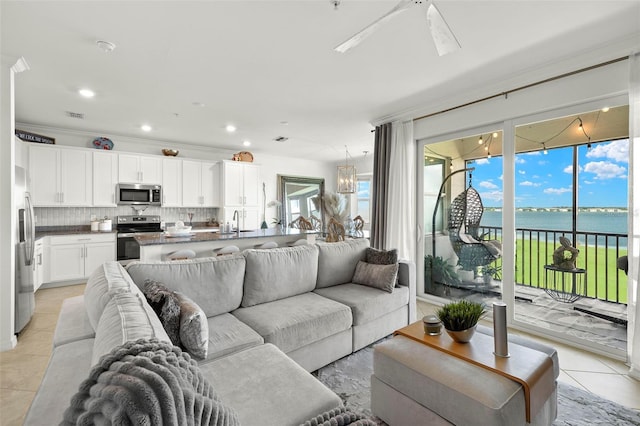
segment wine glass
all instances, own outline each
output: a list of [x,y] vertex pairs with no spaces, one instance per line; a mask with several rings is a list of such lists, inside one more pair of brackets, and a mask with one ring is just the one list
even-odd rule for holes
[[192,226],[193,226],[192,221],[194,214],[194,212],[188,212],[187,214],[189,218],[189,225]]

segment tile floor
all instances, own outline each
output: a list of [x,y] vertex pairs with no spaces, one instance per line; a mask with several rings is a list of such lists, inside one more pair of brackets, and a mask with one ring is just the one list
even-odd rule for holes
[[[20,336],[17,347],[10,351],[0,352],[0,425],[21,425],[46,368],[51,351],[52,339],[59,311],[63,299],[84,293],[84,285],[71,286],[39,290],[36,294],[36,306],[35,315]],[[626,376],[627,367],[623,363],[554,342],[546,342],[557,348],[560,356],[561,369],[560,380],[594,393],[636,410],[640,410],[640,383]],[[418,300],[418,317],[434,312],[436,307]],[[528,336],[534,340],[546,341],[536,336]]]

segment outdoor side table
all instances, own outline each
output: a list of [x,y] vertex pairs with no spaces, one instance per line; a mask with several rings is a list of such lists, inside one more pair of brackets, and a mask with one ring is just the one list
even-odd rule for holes
[[555,300],[565,303],[572,303],[586,295],[585,275],[586,269],[577,268],[568,270],[559,268],[553,265],[544,265],[545,277],[544,288],[545,292]]

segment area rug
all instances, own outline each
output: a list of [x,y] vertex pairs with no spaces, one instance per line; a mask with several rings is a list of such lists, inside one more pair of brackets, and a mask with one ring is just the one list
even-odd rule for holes
[[[558,389],[558,416],[553,426],[591,426],[598,425],[635,426],[640,425],[640,413],[627,408],[575,387],[559,382]],[[314,373],[318,379],[342,398],[346,407],[351,410],[372,416],[370,405],[370,377],[373,371],[373,347],[370,346],[328,365]],[[381,425],[385,425],[381,420],[375,419]]]

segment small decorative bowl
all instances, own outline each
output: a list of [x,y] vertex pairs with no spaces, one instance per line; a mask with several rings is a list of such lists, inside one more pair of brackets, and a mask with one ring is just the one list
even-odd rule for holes
[[172,149],[162,149],[162,153],[166,156],[177,156],[179,152],[178,150]]

